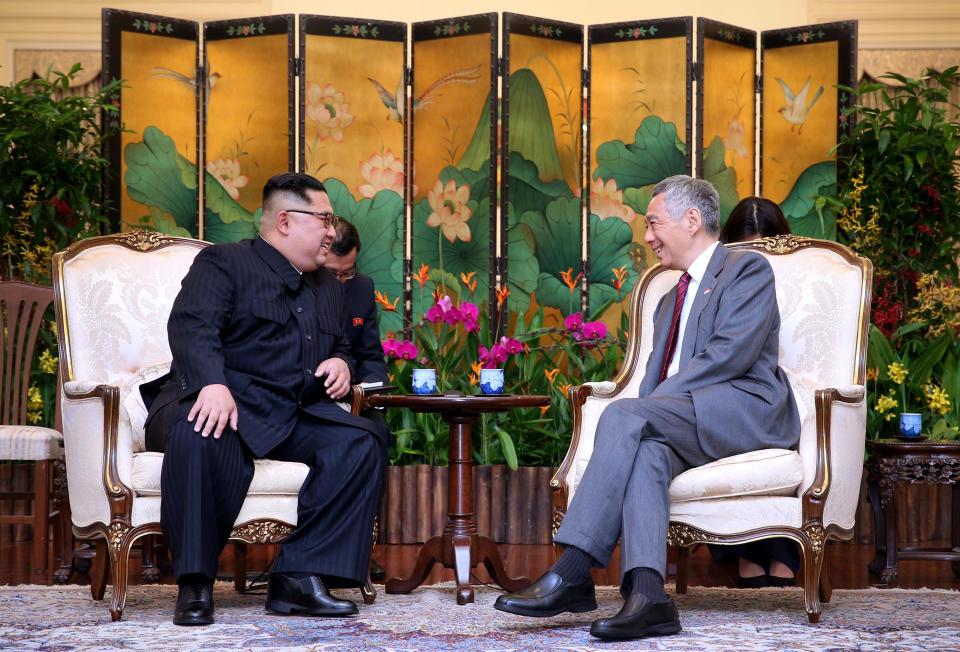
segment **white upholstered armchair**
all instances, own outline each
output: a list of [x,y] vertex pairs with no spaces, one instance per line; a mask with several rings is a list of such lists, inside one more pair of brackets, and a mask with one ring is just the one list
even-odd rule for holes
[[[676,592],[686,592],[686,547],[696,543],[735,544],[783,535],[800,543],[805,604],[810,622],[817,622],[821,613],[820,600],[829,601],[831,589],[822,568],[824,546],[829,538],[851,539],[861,480],[866,422],[865,383],[867,338],[872,281],[872,263],[838,243],[791,236],[780,236],[730,246],[759,251],[768,258],[775,274],[781,320],[779,360],[793,388],[801,418],[801,434],[798,450],[767,449],[723,459],[679,474],[670,485],[671,514],[668,544],[680,546]],[[602,410],[614,399],[636,396],[652,347],[654,310],[660,298],[676,284],[679,273],[657,266],[647,270],[632,293],[629,342],[621,369],[614,381],[587,384],[569,389],[573,412],[573,436],[569,452],[552,480],[555,506],[554,531],[558,527],[592,453],[596,426]]]
[[[160,533],[160,476],[163,454],[145,451],[143,426],[146,414],[138,386],[167,372],[171,359],[166,328],[168,316],[185,274],[205,242],[142,231],[85,239],[54,255],[53,268],[62,386],[62,415],[68,490],[75,536],[94,540],[98,551],[90,589],[95,599],[103,599],[108,569],[112,568],[113,595],[110,609],[114,620],[120,619],[125,603],[129,551],[138,538]],[[248,543],[276,543],[296,528],[299,489],[308,472],[307,465],[257,459],[252,484],[233,529],[232,540]],[[240,591],[245,577],[241,549],[235,583]],[[364,600],[372,602],[375,594],[369,581],[364,589]],[[355,392],[354,410],[362,400],[362,392]]]

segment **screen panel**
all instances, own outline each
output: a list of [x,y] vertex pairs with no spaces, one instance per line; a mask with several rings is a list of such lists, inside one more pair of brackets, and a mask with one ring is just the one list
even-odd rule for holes
[[756,100],[755,85],[757,56],[756,52],[757,34],[753,31],[700,17],[698,21],[698,59],[701,72],[698,85],[698,176],[710,181],[717,189],[720,196],[721,225],[725,222],[732,208],[743,198],[754,195],[755,182],[756,120]]
[[779,204],[795,234],[835,240],[836,234],[835,216],[826,209],[818,214],[815,195],[832,194],[837,178],[836,160],[830,153],[847,125],[841,114],[847,98],[842,97],[835,84],[853,86],[855,81],[857,25],[855,20],[762,32],[761,160],[760,189],[763,195]]
[[105,200],[117,211],[111,227],[116,231],[146,227],[173,234],[198,237],[198,102],[198,23],[142,13],[103,9],[102,18],[104,84],[122,78],[125,84],[115,101],[119,110],[112,118],[117,126],[123,125],[125,129],[110,138],[106,144],[106,154],[112,174],[105,185]]
[[582,81],[583,26],[508,13],[504,13],[504,61],[501,164],[503,178],[501,194],[501,224],[506,230],[501,246],[506,258],[506,277],[509,294],[505,307],[522,314],[543,306],[546,326],[563,326],[563,316],[582,309],[583,242],[582,174],[583,102]]
[[589,31],[590,92],[589,109],[589,160],[590,182],[588,199],[590,272],[589,283],[589,306],[592,313],[612,298],[615,302],[602,317],[614,333],[621,324],[621,315],[628,309],[630,292],[642,272],[657,261],[643,239],[645,230],[643,218],[655,184],[674,174],[691,173],[692,93],[691,57],[692,51],[692,18],[685,17],[590,26]]
[[294,170],[294,15],[279,15],[209,22],[204,24],[204,68],[206,75],[204,103],[205,165],[203,238],[212,242],[234,241],[255,236],[259,229],[262,189],[266,181],[275,174]]
[[497,107],[497,56],[498,16],[494,13],[415,23],[412,27],[412,107],[411,134],[413,170],[412,209],[412,268],[418,275],[425,264],[430,270],[426,283],[413,282],[411,299],[414,322],[432,305],[433,292],[440,283],[446,293],[481,306],[493,300],[497,254],[496,161]]
[[404,80],[407,26],[403,23],[337,17],[301,15],[301,57],[305,64],[300,86],[300,169],[324,181],[335,212],[355,225],[362,244],[356,264],[358,270],[372,278],[376,289],[392,307],[381,310],[379,322],[382,333],[403,329],[403,287],[405,244],[405,134],[406,96]]

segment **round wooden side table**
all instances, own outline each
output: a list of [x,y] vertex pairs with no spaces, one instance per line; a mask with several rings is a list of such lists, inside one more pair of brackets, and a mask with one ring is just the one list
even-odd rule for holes
[[[896,579],[898,559],[911,559],[951,561],[953,572],[960,577],[960,440],[928,440],[909,442],[892,439],[878,439],[865,442],[870,455],[867,462],[868,476],[868,494],[875,520],[875,557],[868,567],[869,571],[886,583]],[[897,506],[895,486],[898,481],[912,483],[952,485],[951,534],[951,548],[897,546]]]
[[472,426],[482,413],[501,412],[516,408],[549,406],[550,397],[535,395],[412,395],[373,395],[368,398],[373,407],[404,408],[419,412],[439,413],[450,429],[449,447],[448,500],[447,522],[442,534],[428,539],[419,551],[412,574],[407,579],[393,578],[385,582],[386,593],[408,593],[423,583],[436,562],[454,570],[457,586],[457,603],[461,605],[474,602],[474,592],[470,584],[470,569],[482,561],[493,579],[507,591],[517,591],[531,583],[527,578],[509,578],[496,545],[492,539],[478,534],[473,511]]

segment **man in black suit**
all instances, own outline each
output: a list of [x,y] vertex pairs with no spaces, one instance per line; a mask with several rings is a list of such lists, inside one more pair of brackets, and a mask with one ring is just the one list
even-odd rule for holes
[[[382,346],[378,324],[373,279],[357,271],[356,260],[361,248],[361,243],[356,226],[341,218],[336,228],[337,235],[329,250],[325,266],[344,286],[344,329],[356,367],[355,377],[358,382],[389,384],[389,374]],[[385,578],[384,568],[371,558],[370,567],[371,580],[379,581]],[[386,426],[383,417],[379,411],[366,404],[362,415]],[[379,478],[381,485],[380,496],[388,462],[388,440],[384,440],[381,459],[383,472]]]
[[358,613],[354,603],[332,597],[327,587],[362,585],[366,576],[374,515],[379,497],[375,481],[385,429],[368,419],[348,413],[331,401],[349,393],[353,363],[342,327],[343,301],[341,285],[323,267],[335,234],[336,218],[322,184],[308,175],[287,173],[273,176],[265,185],[259,238],[207,247],[197,255],[171,311],[167,330],[173,358],[171,373],[150,406],[146,430],[155,441],[158,426],[166,432],[161,482],[161,521],[180,589],[173,622],[182,626],[213,623],[212,585],[220,552],[226,543],[252,478],[254,458],[302,462],[311,468],[299,494],[297,529],[284,541],[269,578],[266,609],[320,616],[342,616]]

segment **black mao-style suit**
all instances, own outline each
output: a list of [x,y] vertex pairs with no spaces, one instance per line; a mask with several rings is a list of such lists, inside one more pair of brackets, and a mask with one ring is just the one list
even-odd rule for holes
[[[150,406],[147,426],[148,436],[159,424],[165,428],[165,453],[161,481],[161,520],[177,577],[198,572],[214,578],[219,554],[228,538],[252,478],[254,457],[306,463],[311,469],[299,493],[297,530],[284,541],[273,572],[306,572],[325,576],[330,586],[361,585],[366,576],[374,514],[378,498],[373,478],[386,429],[370,420],[345,411],[327,398],[322,381],[312,375],[321,361],[340,356],[352,368],[352,360],[342,328],[343,300],[341,284],[325,270],[302,275],[275,249],[261,238],[207,247],[198,254],[173,305],[167,328],[173,359],[170,376],[154,384],[161,389]],[[199,391],[209,384],[224,384],[230,389],[238,408],[238,431],[226,428],[220,440],[195,433],[187,415]]]
[[361,273],[344,283],[345,312],[344,329],[356,367],[355,376],[359,382],[389,382],[389,374],[382,346],[377,319],[377,311],[374,296],[374,285],[371,278]]

